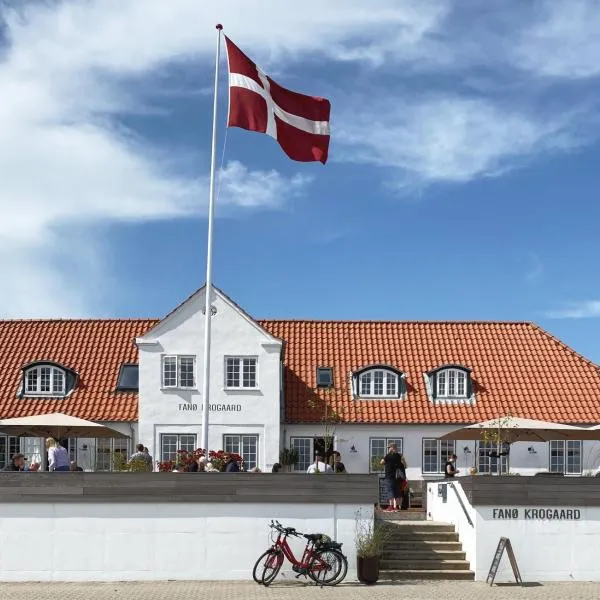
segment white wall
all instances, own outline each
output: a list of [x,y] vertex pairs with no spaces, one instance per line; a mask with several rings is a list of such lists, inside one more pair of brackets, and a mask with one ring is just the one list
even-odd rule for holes
[[[254,562],[270,544],[268,524],[272,518],[306,533],[322,532],[342,543],[349,562],[349,580],[355,576],[354,534],[356,513],[360,510],[363,518],[373,518],[373,507],[368,505],[262,504],[124,503],[82,504],[0,503],[0,581],[64,581],[183,580],[238,580],[251,579]],[[287,562],[281,571],[290,579],[295,576]],[[293,542],[294,550],[302,551],[303,543],[297,540]]]
[[[259,436],[259,467],[267,470],[278,460],[280,448],[280,365],[281,343],[253,322],[225,297],[215,291],[213,305],[217,310],[212,321],[210,406],[223,405],[240,407],[233,411],[210,410],[209,448],[217,450],[223,449],[223,434],[255,434]],[[155,459],[160,459],[160,436],[164,433],[188,433],[197,435],[197,447],[201,445],[202,413],[202,384],[204,337],[204,290],[195,295],[141,339],[139,344],[139,441],[148,447]],[[161,389],[161,358],[163,354],[196,355],[196,390]],[[227,356],[258,356],[258,390],[225,390],[225,358]]]
[[[462,509],[453,491],[449,488],[446,503],[438,495],[439,483],[428,483],[428,519],[455,524],[476,580],[485,582],[498,544],[500,537],[510,538],[523,582],[572,581],[600,581],[600,564],[598,560],[598,541],[600,534],[600,508],[565,506],[559,507],[513,506],[471,506],[463,493],[459,482],[455,482],[474,525],[469,527]],[[495,582],[513,582],[514,576],[505,551],[495,578]],[[528,519],[526,511],[571,510],[573,515],[578,511],[577,519],[569,515],[560,519],[533,516],[531,511]],[[499,509],[508,510],[509,518],[504,518]]]
[[[350,473],[366,473],[369,469],[369,440],[374,437],[403,438],[404,455],[408,463],[407,475],[409,480],[438,478],[437,475],[422,475],[422,438],[437,438],[456,429],[457,425],[380,425],[374,424],[364,425],[342,424],[334,427],[334,443],[336,448],[342,455],[342,459]],[[534,443],[520,442],[512,445],[509,462],[510,473],[518,473],[522,475],[532,475],[541,471],[547,471],[549,467],[549,448],[547,443]],[[457,465],[460,471],[459,476],[468,475],[469,468],[477,464],[476,441],[456,441]],[[290,446],[290,437],[318,437],[323,435],[324,429],[322,425],[305,425],[289,424],[285,426],[284,438],[286,447]],[[596,471],[600,465],[600,442],[583,442],[583,454],[582,461],[583,471]],[[356,454],[349,451],[353,445],[357,449]],[[529,446],[534,449],[535,453],[528,452]],[[463,452],[465,447],[469,449],[470,453]]]
[[[477,558],[476,535],[477,515],[475,510],[466,497],[461,486],[455,483],[455,488],[463,502],[466,512],[462,507],[455,491],[448,485],[440,483],[428,483],[427,488],[427,518],[434,521],[454,525],[472,570],[476,570]],[[445,503],[440,493],[443,485],[446,485],[446,499]],[[471,522],[467,518],[467,514]]]

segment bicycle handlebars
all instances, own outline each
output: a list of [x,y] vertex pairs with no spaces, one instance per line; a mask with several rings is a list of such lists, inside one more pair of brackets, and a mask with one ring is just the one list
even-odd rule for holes
[[274,521],[272,520],[269,526],[273,529],[277,530],[277,531],[286,535],[290,535],[299,537],[303,535],[294,528],[286,528],[281,525],[278,521]]

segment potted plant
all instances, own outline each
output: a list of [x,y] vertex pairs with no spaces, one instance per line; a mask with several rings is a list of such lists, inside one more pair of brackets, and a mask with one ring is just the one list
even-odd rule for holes
[[379,580],[380,560],[384,547],[389,537],[389,530],[386,525],[381,522],[370,519],[363,519],[359,510],[356,517],[355,530],[355,543],[357,559],[357,574],[358,580],[362,583],[370,585],[374,584]]
[[291,470],[292,467],[298,463],[299,459],[299,453],[297,449],[293,448],[284,448],[281,452],[279,457],[279,461],[282,466],[286,468],[286,470]]

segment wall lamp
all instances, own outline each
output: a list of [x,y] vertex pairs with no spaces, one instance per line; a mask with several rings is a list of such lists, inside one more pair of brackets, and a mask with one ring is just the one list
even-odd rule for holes
[[467,446],[465,446],[463,452],[464,450],[464,454],[470,454],[472,453],[471,449]]
[[534,447],[530,446],[528,449],[529,454],[537,454],[537,452]]
[[358,453],[358,451],[355,446],[356,445],[352,445],[350,449],[350,453]]

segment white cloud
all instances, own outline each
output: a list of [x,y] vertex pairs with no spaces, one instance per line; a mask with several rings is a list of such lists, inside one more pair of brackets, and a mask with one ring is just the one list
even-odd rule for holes
[[600,300],[586,300],[588,301],[583,301],[568,303],[561,309],[549,311],[545,314],[548,318],[561,319],[580,319],[600,317]]
[[522,67],[544,75],[574,79],[591,77],[600,75],[600,0],[546,0],[540,7],[540,17],[522,32],[514,47],[513,55],[515,62]]
[[393,178],[397,186],[416,186],[437,182],[465,182],[477,177],[498,175],[534,154],[571,148],[581,143],[577,137],[569,132],[570,116],[564,115],[553,120],[546,120],[507,109],[487,100],[444,95],[433,97],[381,102],[368,105],[368,110],[349,111],[343,118],[343,124],[339,129],[338,136],[342,144],[341,159],[370,163],[395,169]]

